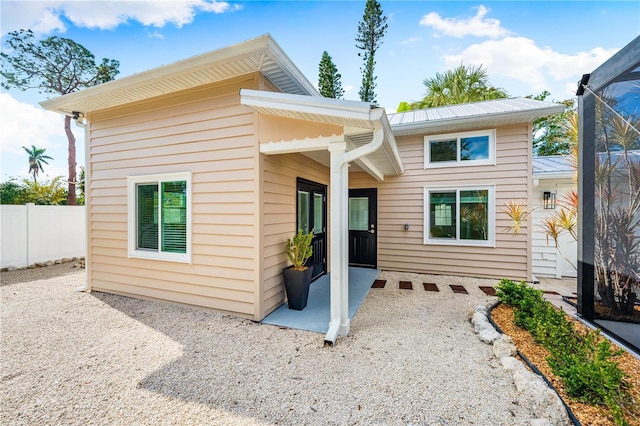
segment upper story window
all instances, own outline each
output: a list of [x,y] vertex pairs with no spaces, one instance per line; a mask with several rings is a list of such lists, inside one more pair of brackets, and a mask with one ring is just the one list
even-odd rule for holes
[[495,146],[496,134],[495,129],[460,133],[425,136],[425,168],[460,166],[485,165],[495,165]]
[[191,259],[191,173],[172,173],[166,174],[128,177],[128,253],[129,257],[175,261],[189,263]]

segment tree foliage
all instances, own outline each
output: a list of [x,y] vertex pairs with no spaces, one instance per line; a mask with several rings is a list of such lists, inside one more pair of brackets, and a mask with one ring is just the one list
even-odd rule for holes
[[37,177],[40,171],[44,173],[43,164],[48,164],[47,160],[53,160],[53,158],[43,153],[47,150],[43,148],[38,148],[31,144],[31,148],[23,147],[28,155],[29,159],[29,172],[33,177],[34,182],[37,182]]
[[33,203],[37,205],[61,205],[66,204],[67,192],[65,188],[61,177],[56,177],[48,181],[39,183],[26,178],[19,181],[13,179],[0,183],[1,204],[8,204],[23,205],[27,203]]
[[[22,90],[36,89],[41,93],[46,93],[63,95],[112,80],[119,72],[119,61],[103,58],[101,63],[96,63],[94,55],[86,48],[70,39],[53,36],[38,41],[31,30],[11,31],[5,41],[7,48],[0,54],[1,62],[2,87],[6,89],[15,88]],[[69,171],[68,186],[68,205],[76,204],[76,159],[75,138],[70,128],[71,116],[65,116],[64,127],[68,140],[68,165]]]
[[387,17],[382,15],[382,10],[378,0],[367,0],[362,20],[358,26],[358,34],[356,38],[356,47],[362,51],[357,54],[363,58],[364,66],[360,69],[363,75],[361,87],[359,91],[360,99],[364,102],[376,103],[376,99],[375,90],[377,77],[374,76],[375,60],[375,54],[381,45],[388,27],[387,22]]
[[401,102],[397,111],[404,111],[436,107],[495,99],[504,98],[508,96],[506,91],[491,85],[487,71],[483,66],[461,65],[443,73],[436,73],[435,77],[427,78],[423,82],[426,88],[426,92],[421,100],[413,103]]
[[[577,145],[578,137],[578,119],[574,98],[558,102],[565,105],[564,113],[548,116],[538,118],[533,121],[533,149],[534,155],[542,156],[559,155],[569,155]],[[537,95],[528,97],[536,100],[545,101],[551,94],[546,90]]]
[[323,97],[340,99],[344,94],[341,81],[341,75],[338,71],[336,65],[333,63],[332,58],[327,51],[324,51],[319,64],[319,92]]

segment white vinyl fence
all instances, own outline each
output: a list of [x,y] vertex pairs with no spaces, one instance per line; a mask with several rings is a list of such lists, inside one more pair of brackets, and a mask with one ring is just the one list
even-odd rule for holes
[[26,205],[0,205],[0,238],[1,242],[0,267],[5,268],[10,266],[21,267],[28,266],[36,263],[59,259],[86,256],[86,223],[84,206],[43,206],[31,204]]

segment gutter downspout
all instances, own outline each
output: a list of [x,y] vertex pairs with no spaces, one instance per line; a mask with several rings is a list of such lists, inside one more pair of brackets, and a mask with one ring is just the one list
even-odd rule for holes
[[350,327],[348,311],[348,220],[348,163],[379,150],[384,140],[384,129],[374,129],[372,141],[351,151],[346,152],[346,141],[329,143],[330,158],[331,216],[332,231],[330,239],[331,247],[330,263],[331,267],[330,284],[331,315],[328,332],[325,337],[325,344],[333,345],[339,335],[348,335]]
[[[89,185],[90,179],[88,178],[90,175],[90,152],[88,143],[89,139],[87,129],[88,120],[87,120],[86,115],[82,114],[81,116],[74,120],[76,125],[84,130],[85,165],[85,221],[84,225],[85,231],[85,242],[86,246],[85,259],[85,266],[86,278],[85,285],[77,289],[76,291],[83,292],[91,292],[91,279],[89,255],[90,251],[90,247],[88,235],[89,212],[88,201]],[[79,121],[81,120],[86,120],[86,122]]]

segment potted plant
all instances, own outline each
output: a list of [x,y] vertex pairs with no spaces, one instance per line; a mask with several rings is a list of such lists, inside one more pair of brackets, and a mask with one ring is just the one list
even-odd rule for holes
[[287,239],[286,246],[287,255],[292,264],[283,270],[284,282],[288,301],[289,309],[300,310],[304,309],[307,303],[309,288],[313,270],[305,265],[306,261],[312,256],[312,249],[313,231],[305,235],[301,228],[292,238]]

